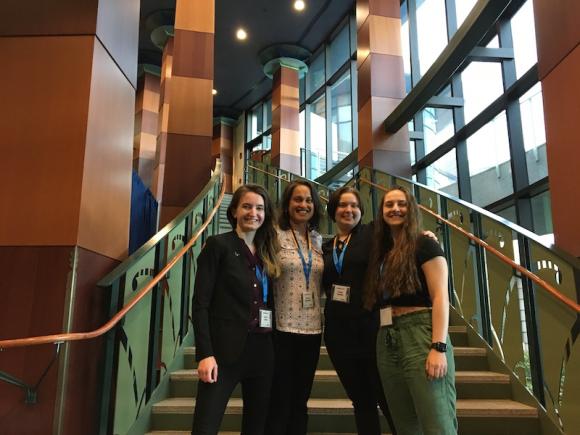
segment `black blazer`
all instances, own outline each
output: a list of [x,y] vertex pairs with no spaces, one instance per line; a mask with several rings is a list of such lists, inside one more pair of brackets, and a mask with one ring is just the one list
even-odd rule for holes
[[192,309],[197,361],[213,355],[219,363],[233,363],[239,358],[243,350],[248,332],[252,294],[251,284],[252,280],[245,255],[242,250],[244,241],[240,239],[236,233],[232,232],[209,237],[198,258]]

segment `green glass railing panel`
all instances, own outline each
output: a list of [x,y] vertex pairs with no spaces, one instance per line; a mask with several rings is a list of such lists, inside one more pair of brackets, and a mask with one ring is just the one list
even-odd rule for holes
[[374,171],[375,179],[375,183],[385,188],[389,188],[392,186],[393,182],[393,178],[391,175],[378,171]]
[[255,173],[254,183],[257,184],[261,186],[265,186],[265,182],[267,174],[261,171],[265,171],[267,167],[264,163],[260,162],[252,162],[255,167],[260,170],[256,170]]
[[[218,198],[218,196],[213,188],[207,194],[205,198],[206,202],[206,208],[208,215],[213,208]],[[205,231],[206,237],[212,236],[217,233],[217,220],[213,220],[211,224],[207,226]]]
[[[178,260],[165,281],[161,283],[163,304],[162,321],[161,361],[167,366],[173,361],[180,344],[180,330],[182,307],[183,267],[183,257]],[[168,233],[167,244],[167,261],[173,259],[186,242],[186,222],[184,220]]]
[[[280,192],[280,188],[279,190],[280,183],[277,177],[276,178],[277,172],[273,175],[268,175],[267,180],[267,191],[271,201],[274,207],[277,208],[279,204]],[[269,169],[270,173],[274,172],[271,166]]]
[[[450,229],[449,234],[449,247],[451,254],[451,268],[453,272],[452,277],[454,298],[454,305],[457,310],[475,329],[479,331],[481,327],[477,307],[477,297],[476,266],[475,247],[471,244],[469,239],[457,230]],[[447,218],[462,229],[473,234],[473,229],[470,217],[470,209],[454,201],[447,199]]]
[[[568,433],[573,427],[580,428],[580,415],[578,411],[580,407],[580,346],[578,342],[579,322],[579,315],[571,309],[550,295],[545,290],[534,284],[535,289],[543,370],[544,370],[544,386],[546,402],[546,408],[552,420],[558,424]],[[530,245],[530,254],[534,272],[558,291],[572,300],[577,301],[574,269],[565,261],[560,258],[551,251],[532,241]]]
[[[118,355],[118,366],[115,405],[114,433],[123,434],[127,432],[146,403],[146,393],[149,345],[149,338],[151,323],[151,312],[152,294],[149,293],[127,314],[119,332],[122,337]],[[155,249],[151,249],[129,268],[126,273],[123,299],[125,304],[155,276]]]
[[[375,215],[376,209],[374,208],[373,193],[373,188],[369,183],[361,182],[358,187],[360,194],[362,204],[364,208],[365,212],[361,219],[364,224],[369,223],[373,221]],[[360,178],[365,179],[369,181],[373,181],[372,172],[369,168],[365,168],[360,171]]]
[[414,184],[402,178],[394,177],[393,184],[399,186],[406,188],[409,191],[414,194]]
[[[529,366],[526,361],[528,352],[527,343],[527,338],[522,327],[525,322],[525,312],[523,306],[523,292],[520,279],[516,275],[513,268],[486,250],[487,280],[489,296],[491,328],[493,340],[492,347],[494,351],[518,377],[522,383],[531,388]],[[507,257],[515,261],[514,240],[516,236],[510,228],[484,216],[482,218],[483,238],[487,243]]]
[[[440,208],[439,199],[438,195],[434,192],[429,190],[422,187],[417,187],[417,196],[419,204],[440,215],[442,214]],[[436,233],[439,227],[437,219],[428,213],[422,210],[422,225],[424,229],[432,231],[434,233]]]

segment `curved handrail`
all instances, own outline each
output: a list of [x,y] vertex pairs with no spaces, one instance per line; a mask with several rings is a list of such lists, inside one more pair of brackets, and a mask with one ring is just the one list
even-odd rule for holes
[[106,323],[98,329],[88,332],[67,333],[7,340],[0,341],[0,350],[9,348],[29,346],[54,343],[56,344],[65,342],[86,340],[96,338],[105,334],[118,324],[121,319],[140,301],[148,294],[151,290],[185,254],[190,249],[210,223],[217,211],[222,201],[225,191],[225,183],[222,181],[219,198],[208,217],[190,240],[144,288],[139,291],[134,298],[129,301],[125,306]]
[[[561,293],[548,283],[532,272],[517,263],[490,245],[473,234],[456,225],[452,222],[420,204],[417,204],[420,208],[430,214],[437,219],[443,222],[455,230],[461,233],[497,257],[503,262],[514,268],[537,284],[558,300],[577,312],[580,312],[580,305]],[[358,180],[382,191],[387,191],[386,188],[362,177]]]
[[[275,174],[254,166],[247,164],[247,168],[254,170],[264,173],[268,175],[282,180],[288,183],[292,182],[291,181],[285,178]],[[320,196],[320,199],[328,203],[329,199],[323,196]],[[306,180],[316,185],[320,185],[319,183],[314,182],[311,180]],[[328,187],[322,185],[320,186],[324,187],[328,189]]]

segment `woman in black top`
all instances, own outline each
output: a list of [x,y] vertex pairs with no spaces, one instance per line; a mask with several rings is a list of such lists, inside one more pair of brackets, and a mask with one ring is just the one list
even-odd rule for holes
[[399,435],[449,435],[457,433],[455,377],[453,353],[448,335],[449,305],[447,284],[448,280],[447,264],[442,251],[437,243],[420,234],[420,216],[415,198],[405,189],[397,186],[386,191],[376,221],[367,283],[364,296],[365,306],[371,308],[380,305],[380,328],[377,339],[377,362],[384,389]]
[[192,434],[216,434],[218,430],[230,396],[237,383],[241,383],[244,407],[241,433],[247,435],[263,435],[269,400],[273,368],[272,323],[272,304],[270,279],[280,274],[280,267],[278,258],[279,244],[273,224],[273,210],[266,192],[262,187],[255,185],[246,185],[239,188],[234,194],[226,215],[235,231],[208,238],[199,256],[192,307],[199,380],[193,423]]
[[334,192],[330,197],[327,208],[329,217],[335,221],[337,228],[337,235],[323,245],[324,264],[323,287],[326,294],[324,339],[329,355],[340,379],[353,405],[359,435],[379,435],[381,431],[377,409],[378,404],[392,429],[392,433],[396,434],[382,389],[376,365],[376,336],[379,325],[378,313],[365,310],[362,305],[363,280],[368,266],[368,256],[372,232],[371,228],[359,223],[364,212],[358,191],[347,186]]

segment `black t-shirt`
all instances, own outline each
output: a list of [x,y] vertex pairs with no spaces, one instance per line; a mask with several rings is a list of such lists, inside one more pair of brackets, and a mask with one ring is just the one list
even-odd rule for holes
[[432,307],[432,302],[429,293],[425,276],[421,266],[428,261],[439,256],[445,256],[438,242],[426,236],[421,235],[418,239],[415,256],[417,269],[420,282],[420,288],[418,288],[415,294],[405,294],[395,298],[388,298],[384,301],[386,305],[401,306]]

